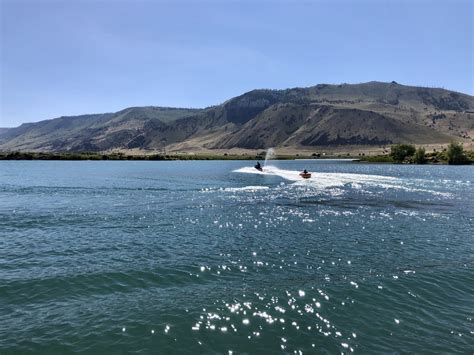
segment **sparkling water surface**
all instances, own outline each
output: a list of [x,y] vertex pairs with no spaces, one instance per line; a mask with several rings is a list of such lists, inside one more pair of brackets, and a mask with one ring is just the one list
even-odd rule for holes
[[[250,161],[178,161],[174,162],[106,161],[0,161],[0,353],[210,353],[375,353],[473,353],[474,342],[474,167],[381,165],[334,161],[271,161],[260,174]],[[304,167],[313,173],[312,179],[304,180],[297,175]]]

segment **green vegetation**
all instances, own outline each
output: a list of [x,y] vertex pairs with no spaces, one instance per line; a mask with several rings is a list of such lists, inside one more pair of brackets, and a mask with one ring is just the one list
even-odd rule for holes
[[[127,155],[123,153],[111,153],[81,152],[76,153],[70,152],[0,152],[0,160],[148,160],[152,161],[169,160],[251,160],[264,159],[261,155],[253,156],[255,155],[219,154],[160,154],[138,155]],[[286,155],[275,156],[274,159],[283,160],[294,159],[294,156]]]
[[419,147],[416,151],[413,157],[413,162],[416,164],[425,164],[427,160],[426,159],[426,153],[425,148],[421,147]]
[[[105,153],[91,152],[0,152],[0,160],[118,160],[133,160],[150,161],[173,160],[264,160],[264,151],[255,155],[251,154],[236,154],[228,153],[220,154],[204,153],[188,154],[184,153],[160,154],[150,154],[130,155],[120,152]],[[474,162],[474,151],[464,151],[462,145],[453,143],[448,150],[426,153],[423,147],[418,148],[411,156],[406,156],[402,162],[409,164],[469,164]],[[322,159],[347,158],[356,160],[361,162],[376,163],[400,163],[400,161],[395,160],[392,155],[366,155],[362,153],[357,156],[348,153],[344,154],[322,155],[319,153],[301,153],[292,155],[278,155],[271,159],[281,160],[304,159]]]
[[449,146],[447,152],[446,152],[448,163],[448,164],[453,165],[467,164],[471,163],[470,159],[465,155],[464,150],[462,144],[454,142],[452,142]]
[[427,154],[424,147],[419,147],[411,156],[407,156],[401,161],[393,159],[391,155],[386,155],[364,156],[360,157],[360,162],[379,163],[398,163],[402,162],[408,164],[470,164],[474,162],[474,151],[464,151],[461,144],[452,143],[447,150],[431,152]]
[[398,144],[391,146],[391,151],[390,155],[394,161],[398,162],[402,162],[408,158],[413,156],[416,150],[415,146],[408,144]]

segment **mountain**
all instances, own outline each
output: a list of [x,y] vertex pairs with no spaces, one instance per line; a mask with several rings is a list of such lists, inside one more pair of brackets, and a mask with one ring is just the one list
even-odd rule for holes
[[147,127],[152,121],[155,127],[165,126],[176,120],[197,114],[201,110],[197,109],[165,108],[160,107],[131,107],[115,113],[96,114],[75,116],[64,116],[59,118],[32,123],[23,124],[16,128],[12,128],[0,133],[0,150],[39,151],[98,151],[110,149],[115,147],[128,148],[140,147],[147,132]]
[[447,143],[453,140],[466,140],[474,138],[474,96],[442,89],[406,86],[395,83],[370,82],[361,84],[317,85],[312,87],[281,90],[254,90],[215,106],[202,109],[190,109],[155,107],[131,107],[115,113],[98,114],[66,117],[26,124],[0,132],[0,150],[43,151],[103,151],[115,149],[178,150],[221,149],[239,148],[252,149],[262,149],[270,147],[288,147],[297,149],[313,147],[385,145],[395,143]]

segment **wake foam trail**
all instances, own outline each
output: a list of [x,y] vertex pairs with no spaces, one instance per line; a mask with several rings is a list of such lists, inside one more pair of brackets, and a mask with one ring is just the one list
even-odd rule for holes
[[349,188],[360,190],[366,187],[385,189],[395,189],[413,192],[426,192],[432,194],[448,197],[449,193],[442,192],[424,188],[430,186],[431,182],[427,181],[415,187],[412,182],[402,179],[388,176],[344,173],[329,173],[311,172],[312,176],[308,179],[304,179],[299,175],[301,171],[286,170],[278,168],[274,166],[266,166],[261,172],[252,167],[246,167],[234,170],[234,172],[272,176],[278,176],[286,180],[295,182],[293,185],[311,187],[320,190],[324,190],[332,188],[351,187]]
[[302,179],[299,175],[300,171],[295,171],[280,169],[276,167],[272,166],[265,166],[262,172],[252,167],[244,167],[233,171],[235,172],[251,174],[265,175],[274,176],[278,176],[290,181],[298,181]]
[[267,190],[270,188],[267,186],[247,186],[243,187],[234,187],[224,188],[224,191],[232,192],[236,192],[243,191],[253,192],[261,190]]
[[269,166],[264,168],[262,172],[250,167],[246,167],[234,170],[234,172],[254,174],[276,176],[278,176],[287,180],[296,182],[299,185],[316,185],[319,187],[340,187],[349,184],[359,183],[360,184],[374,184],[381,185],[386,184],[395,183],[400,179],[386,176],[370,175],[346,173],[325,173],[311,172],[312,176],[308,179],[304,179],[299,175],[301,171],[284,170],[273,166]]
[[233,192],[254,192],[262,190],[268,190],[269,188],[268,186],[264,186],[258,185],[260,186],[247,186],[241,187],[213,188],[204,188],[200,190],[203,192],[214,192],[218,191]]

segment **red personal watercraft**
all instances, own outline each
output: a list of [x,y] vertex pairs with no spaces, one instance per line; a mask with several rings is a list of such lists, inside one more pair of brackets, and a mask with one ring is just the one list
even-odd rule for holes
[[302,178],[307,179],[311,178],[311,173],[310,173],[305,170],[299,174]]

